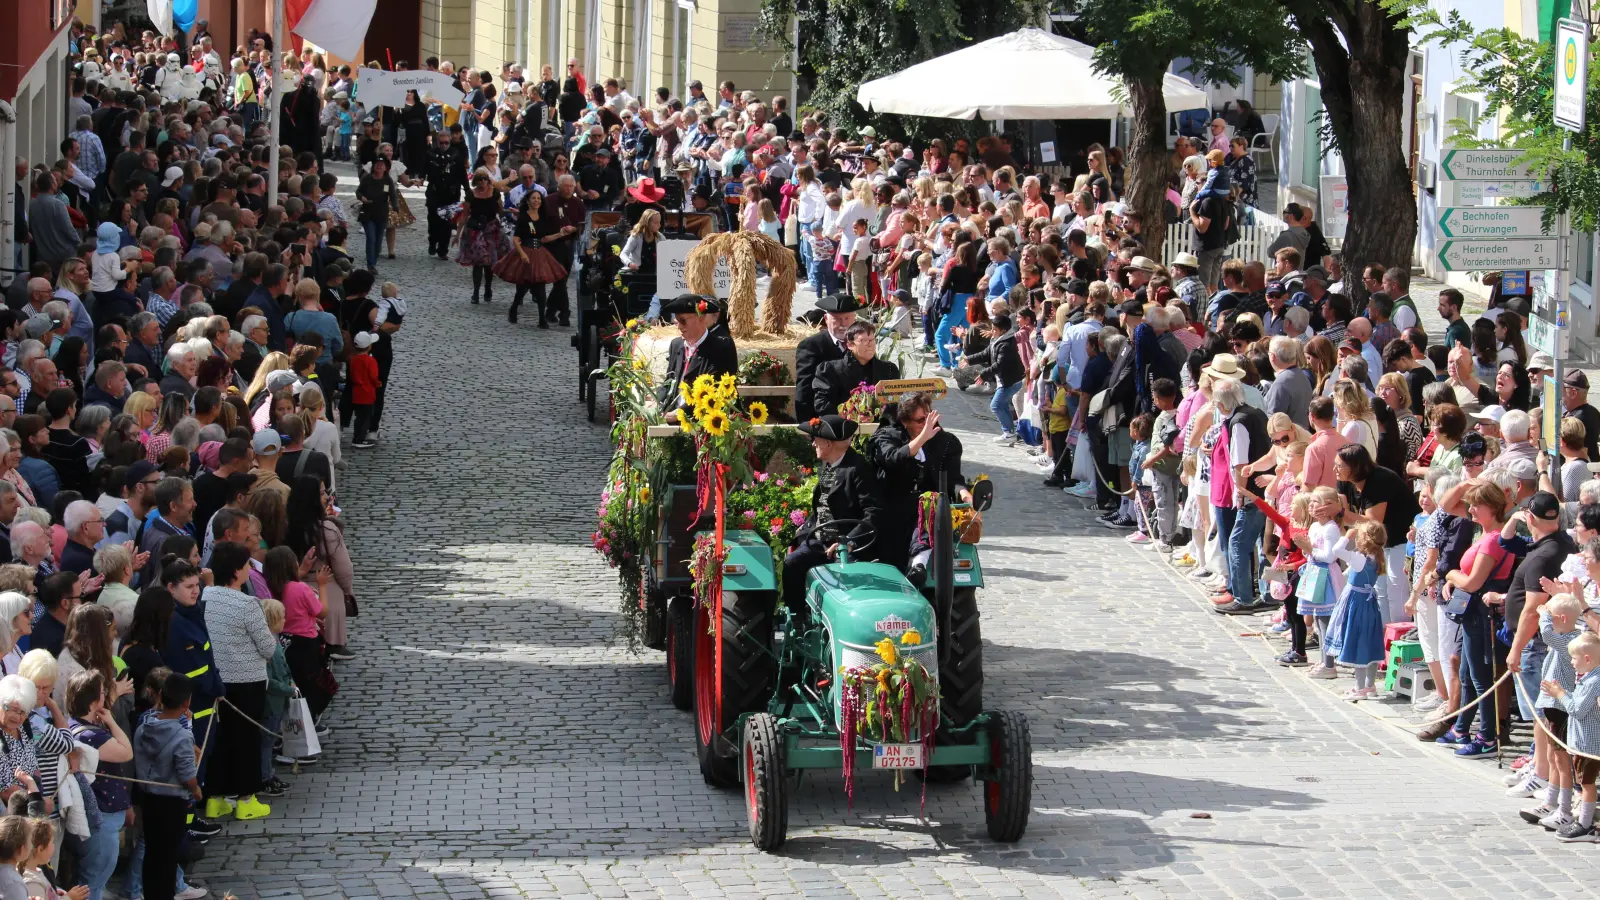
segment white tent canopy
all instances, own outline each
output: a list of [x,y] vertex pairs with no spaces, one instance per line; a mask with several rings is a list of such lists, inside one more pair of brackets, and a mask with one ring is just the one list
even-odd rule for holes
[[[1093,71],[1093,47],[1035,28],[1024,29],[929,60],[892,75],[859,85],[856,101],[873,112],[961,119],[1009,120],[1064,119],[1108,119],[1127,113],[1127,107],[1115,97],[1120,81]],[[1207,94],[1183,78],[1169,73],[1164,76],[1164,96],[1169,112],[1209,107]]]

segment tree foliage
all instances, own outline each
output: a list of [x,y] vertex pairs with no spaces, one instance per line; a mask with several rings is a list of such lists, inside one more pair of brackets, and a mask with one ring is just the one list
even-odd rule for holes
[[889,75],[921,62],[1040,21],[1046,9],[1045,0],[764,0],[757,37],[765,44],[795,51],[793,24],[798,22],[799,79],[810,91],[809,104],[823,112],[829,122],[851,128],[872,124],[884,133],[919,139],[988,132],[988,126],[945,119],[869,113],[854,102],[857,87],[863,82]]
[[[1600,120],[1600,66],[1595,66],[1591,52],[1586,100],[1587,131],[1574,135],[1554,125],[1554,44],[1524,37],[1504,28],[1477,30],[1453,9],[1445,17],[1426,9],[1418,11],[1414,20],[1423,38],[1446,46],[1459,45],[1466,90],[1482,94],[1485,103],[1484,114],[1499,116],[1499,128],[1494,138],[1480,138],[1473,129],[1460,130],[1452,140],[1453,146],[1466,148],[1495,147],[1523,150],[1534,171],[1549,171],[1552,190],[1524,202],[1547,207],[1544,226],[1553,230],[1555,214],[1566,213],[1575,232],[1591,232],[1600,227],[1600,136],[1595,133]],[[1563,147],[1567,137],[1573,138],[1570,150]],[[1468,123],[1452,122],[1459,130]]]
[[1163,213],[1170,170],[1166,150],[1166,107],[1162,89],[1165,75],[1175,60],[1188,59],[1187,76],[1198,83],[1217,82],[1237,85],[1244,65],[1278,80],[1300,75],[1304,68],[1300,42],[1286,26],[1284,10],[1273,0],[1061,0],[1065,12],[1077,15],[1090,43],[1095,46],[1095,70],[1124,79],[1134,123],[1128,156],[1127,202],[1142,216],[1147,252],[1158,255],[1165,232]]

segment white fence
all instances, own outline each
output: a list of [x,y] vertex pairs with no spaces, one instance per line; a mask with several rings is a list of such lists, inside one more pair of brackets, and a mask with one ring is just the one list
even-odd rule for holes
[[[1229,247],[1226,258],[1236,258],[1246,262],[1257,261],[1266,263],[1270,262],[1267,249],[1287,227],[1285,223],[1256,211],[1256,224],[1244,226],[1240,228],[1240,240]],[[1192,252],[1195,233],[1192,225],[1186,222],[1168,224],[1163,254],[1163,265],[1170,265],[1177,253]]]

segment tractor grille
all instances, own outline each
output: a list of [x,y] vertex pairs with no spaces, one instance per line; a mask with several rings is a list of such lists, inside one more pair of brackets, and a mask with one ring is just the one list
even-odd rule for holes
[[[845,667],[870,666],[881,661],[873,648],[840,642],[841,650],[840,666]],[[938,676],[938,655],[935,642],[928,642],[911,647],[902,647],[897,645],[897,650],[922,664],[936,681]]]

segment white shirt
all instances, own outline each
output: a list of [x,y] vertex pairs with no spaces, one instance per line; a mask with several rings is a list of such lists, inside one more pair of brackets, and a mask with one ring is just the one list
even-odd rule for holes
[[800,222],[805,223],[815,222],[823,216],[823,212],[826,208],[825,197],[820,186],[814,181],[797,192],[795,198],[797,205],[797,216]]
[[1408,306],[1397,306],[1393,308],[1391,320],[1395,327],[1402,331],[1417,326],[1417,314]]

